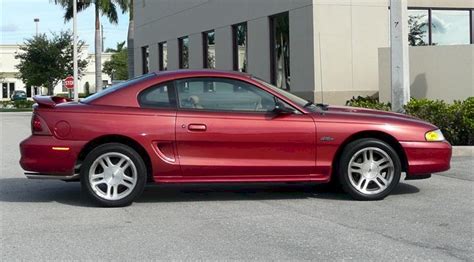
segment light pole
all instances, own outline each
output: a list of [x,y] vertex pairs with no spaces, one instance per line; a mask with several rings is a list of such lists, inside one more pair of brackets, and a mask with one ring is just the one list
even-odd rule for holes
[[408,26],[408,21],[407,0],[390,0],[390,20],[391,26],[390,30],[391,40],[391,97],[392,111],[399,112],[404,112],[404,106],[410,101],[410,88],[409,65]]
[[[38,18],[34,18],[34,20],[36,27],[36,37],[38,37],[39,33],[39,25],[40,19]],[[37,88],[39,89],[39,94],[42,95],[42,89],[41,87]],[[27,87],[31,89],[33,87]],[[36,96],[36,92],[34,92],[35,94]],[[33,89],[35,88],[34,86]]]
[[73,64],[74,90],[74,101],[78,102],[79,101],[78,92],[78,72],[77,51],[77,0],[73,0]]
[[39,25],[40,19],[38,18],[34,18],[34,21],[36,25],[36,36],[38,36],[39,32]]

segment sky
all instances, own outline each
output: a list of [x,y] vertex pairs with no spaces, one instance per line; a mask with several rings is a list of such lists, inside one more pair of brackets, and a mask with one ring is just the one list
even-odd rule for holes
[[[72,30],[72,21],[64,23],[64,10],[49,0],[0,0],[0,44],[22,44],[24,40],[33,36],[36,32],[36,27],[34,22],[34,18],[39,18],[39,33],[45,33],[49,35],[52,32],[59,32],[62,30]],[[102,17],[101,21],[104,28],[104,35],[105,39],[104,44],[105,48],[115,48],[118,42],[126,41],[128,29],[128,13],[123,14],[119,12],[119,23],[115,25],[109,23],[107,18]],[[79,13],[78,14],[78,35],[79,39],[84,41],[89,47],[89,51],[93,53],[94,47],[94,36],[95,24],[94,11],[92,7]]]

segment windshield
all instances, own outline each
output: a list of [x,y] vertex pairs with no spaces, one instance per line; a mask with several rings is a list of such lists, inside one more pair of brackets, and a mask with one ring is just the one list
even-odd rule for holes
[[262,84],[281,95],[289,99],[290,100],[294,103],[309,110],[309,111],[316,112],[318,109],[318,107],[310,101],[299,97],[285,90],[281,89],[258,78],[253,76],[252,78]]
[[154,73],[150,73],[148,74],[142,75],[127,81],[116,84],[109,87],[86,98],[81,100],[82,103],[88,103],[93,101],[106,95],[121,89],[127,87],[136,83],[147,79],[155,76],[155,74]]

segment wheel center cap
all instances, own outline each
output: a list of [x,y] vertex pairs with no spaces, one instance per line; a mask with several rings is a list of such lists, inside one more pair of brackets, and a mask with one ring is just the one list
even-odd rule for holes
[[372,179],[376,177],[378,174],[378,168],[373,164],[375,163],[368,163],[364,166],[363,171],[363,176],[368,179]]
[[122,173],[119,167],[114,167],[116,166],[108,168],[105,172],[105,177],[110,184],[115,185],[122,181]]

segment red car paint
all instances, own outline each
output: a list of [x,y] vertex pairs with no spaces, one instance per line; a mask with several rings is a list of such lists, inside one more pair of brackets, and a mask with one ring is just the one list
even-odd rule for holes
[[[212,70],[181,70],[154,74],[125,88],[110,92],[94,100],[78,103],[47,97],[37,97],[34,113],[40,117],[50,131],[50,135],[31,135],[20,144],[21,154],[20,165],[27,171],[46,175],[71,176],[80,165],[86,151],[98,141],[126,140],[139,147],[155,182],[244,182],[267,181],[311,181],[328,182],[341,151],[346,144],[356,138],[373,136],[390,141],[398,152],[408,176],[425,175],[450,169],[451,147],[448,142],[425,142],[425,133],[438,128],[430,124],[401,114],[365,109],[329,106],[327,111],[312,112],[296,104],[248,75]],[[261,88],[298,109],[303,114],[289,114],[273,117],[262,114],[196,111],[180,109],[156,109],[140,108],[137,98],[138,94],[147,87],[172,80],[197,77],[214,77],[236,79]]]

